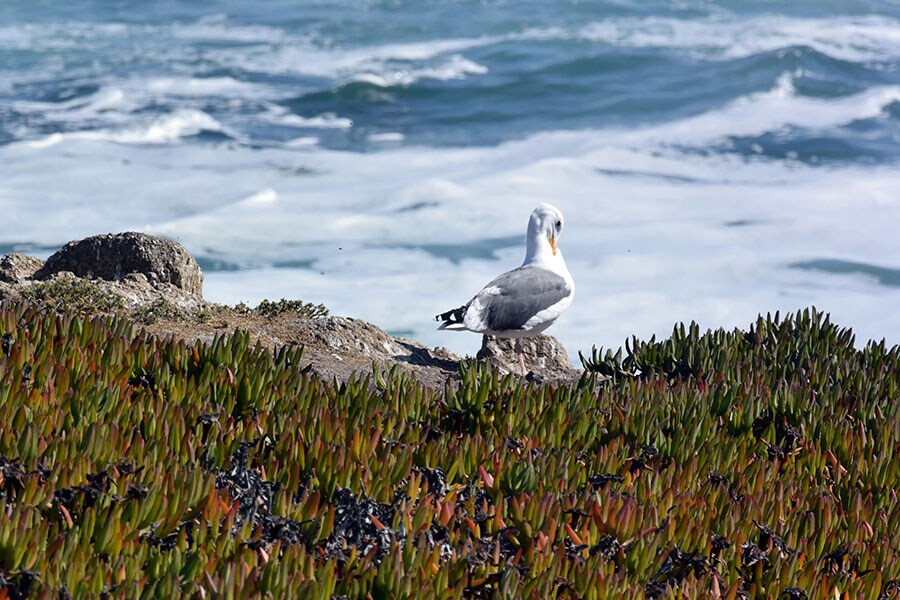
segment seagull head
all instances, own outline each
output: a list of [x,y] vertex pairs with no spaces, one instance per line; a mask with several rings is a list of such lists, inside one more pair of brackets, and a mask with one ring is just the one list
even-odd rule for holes
[[564,227],[564,219],[560,209],[548,203],[541,203],[531,214],[528,227],[527,247],[527,253],[529,257],[537,258],[543,255],[548,251],[554,256],[558,254],[557,241]]

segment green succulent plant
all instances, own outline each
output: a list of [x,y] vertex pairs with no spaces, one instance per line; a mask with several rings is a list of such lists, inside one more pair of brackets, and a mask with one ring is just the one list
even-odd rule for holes
[[676,326],[669,340],[632,341],[615,353],[596,350],[583,361],[587,373],[575,386],[535,386],[478,363],[461,364],[461,382],[438,394],[398,369],[381,370],[343,382],[321,380],[307,368],[301,347],[265,351],[241,331],[194,345],[152,337],[124,319],[45,310],[36,305],[2,304],[0,308],[0,598],[74,597],[533,598],[898,598],[900,570],[900,350],[878,341],[857,348],[853,335],[816,310],[761,317],[746,330],[700,332],[696,325]]

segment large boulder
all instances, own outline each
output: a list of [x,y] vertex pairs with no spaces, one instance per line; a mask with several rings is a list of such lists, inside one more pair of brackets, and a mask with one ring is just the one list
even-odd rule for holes
[[169,283],[188,293],[202,296],[203,275],[197,262],[181,244],[167,239],[136,232],[126,232],[117,234],[105,234],[70,242],[50,257],[34,277],[38,279],[47,279],[57,273],[69,271],[80,277],[98,278],[111,281],[118,281],[130,274],[143,274],[151,284]]
[[3,256],[0,260],[0,282],[9,283],[17,283],[30,278],[43,266],[44,261],[27,255],[15,253],[11,253]]

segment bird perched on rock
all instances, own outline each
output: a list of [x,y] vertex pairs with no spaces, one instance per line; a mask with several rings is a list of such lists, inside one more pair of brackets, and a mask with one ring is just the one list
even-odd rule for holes
[[561,211],[553,205],[542,203],[531,214],[527,229],[525,258],[521,266],[500,275],[491,281],[465,305],[436,316],[436,320],[442,322],[438,329],[476,332],[503,338],[515,338],[515,347],[523,377],[526,373],[520,338],[537,336],[550,326],[571,304],[574,294],[574,284],[557,243],[564,227],[564,220]]

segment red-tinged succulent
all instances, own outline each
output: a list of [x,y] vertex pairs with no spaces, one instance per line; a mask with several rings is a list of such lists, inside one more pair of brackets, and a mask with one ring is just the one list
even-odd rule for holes
[[[900,350],[872,342],[857,349],[852,335],[815,310],[759,318],[747,331],[701,333],[696,326],[676,326],[671,339],[645,342],[633,339],[617,354],[595,351],[577,385],[555,388],[524,382],[473,362],[461,365],[461,383],[440,394],[423,387],[400,370],[374,367],[370,376],[340,383],[321,380],[308,370],[301,348],[261,349],[242,331],[196,345],[151,337],[120,319],[2,304],[0,311],[0,597],[219,597],[573,597],[586,598],[663,597],[779,598],[896,597],[900,560],[896,535],[900,528]],[[322,312],[300,302],[264,305],[259,311],[306,310],[312,318]]]

